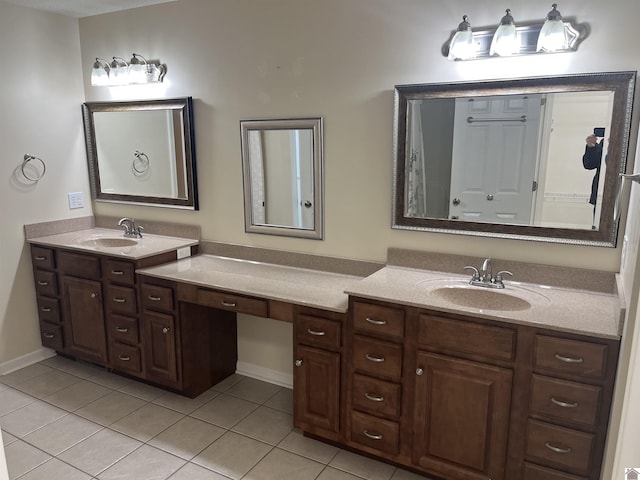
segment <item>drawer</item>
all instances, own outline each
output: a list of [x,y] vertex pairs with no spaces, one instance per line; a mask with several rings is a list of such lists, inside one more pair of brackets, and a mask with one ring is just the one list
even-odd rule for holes
[[513,329],[480,324],[423,314],[418,319],[418,343],[421,345],[442,348],[461,353],[473,354],[500,360],[512,361],[514,357],[516,338],[516,333]]
[[64,345],[63,338],[63,331],[61,326],[47,323],[40,321],[41,342],[44,347],[51,348],[55,350],[63,350]]
[[57,278],[55,273],[53,272],[42,270],[37,270],[34,272],[35,288],[36,292],[38,296],[44,296],[55,297],[58,295],[58,291]]
[[105,302],[107,310],[111,312],[115,312],[132,315],[136,315],[137,311],[136,290],[131,287],[127,287],[108,284],[106,287],[106,295]]
[[588,480],[584,477],[580,477],[559,471],[550,469],[533,464],[525,463],[523,469],[523,480]]
[[110,259],[104,259],[104,276],[108,281],[130,285],[134,285],[135,281],[135,268],[133,263],[129,262]]
[[561,423],[567,421],[591,427],[595,426],[598,419],[598,414],[602,388],[595,386],[583,384],[533,374],[532,379],[532,386],[530,408],[531,414],[540,415]]
[[43,297],[39,296],[37,298],[37,303],[38,313],[40,321],[58,324],[62,323],[60,314],[59,303],[56,298]]
[[96,256],[85,255],[76,253],[66,252],[58,252],[58,269],[65,274],[93,279],[101,279],[101,275],[100,258]]
[[198,288],[197,293],[197,303],[214,308],[248,314],[261,317],[268,317],[267,301],[243,296]]
[[353,352],[352,361],[355,369],[378,375],[396,378],[400,379],[402,370],[402,346],[397,344],[358,335],[354,335],[353,344]]
[[597,378],[602,378],[606,372],[607,346],[599,344],[540,335],[536,335],[534,367],[573,375]]
[[395,383],[377,379],[367,376],[354,373],[352,387],[352,404],[355,409],[362,410],[377,415],[382,415],[395,417],[399,417],[401,412],[401,385]]
[[135,372],[141,372],[141,354],[139,348],[114,342],[110,343],[111,361],[111,365],[114,369]]
[[353,325],[355,330],[389,336],[395,338],[402,339],[404,335],[404,309],[375,305],[357,301],[353,303]]
[[350,431],[351,441],[374,449],[386,453],[394,455],[398,453],[399,449],[399,423],[353,411],[351,414],[351,427]]
[[32,265],[36,268],[54,269],[55,267],[54,251],[51,249],[38,246],[32,246],[31,249]]
[[544,465],[561,469],[579,475],[588,475],[595,436],[591,434],[529,419],[527,429],[525,454],[528,459]]
[[141,301],[144,308],[146,308],[158,310],[173,311],[174,307],[174,293],[172,288],[166,287],[143,283],[141,286]]
[[118,342],[133,345],[137,345],[139,341],[139,328],[137,319],[114,314],[110,314],[107,321],[109,338]]
[[302,315],[298,315],[295,319],[295,327],[296,342],[309,345],[316,346],[321,348],[340,349],[342,344],[341,337],[342,326],[340,322],[312,316]]

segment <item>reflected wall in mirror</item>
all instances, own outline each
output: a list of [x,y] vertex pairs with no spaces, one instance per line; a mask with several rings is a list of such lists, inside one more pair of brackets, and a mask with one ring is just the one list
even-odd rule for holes
[[318,117],[291,119],[249,120],[240,121],[243,170],[245,232],[323,239],[323,182],[322,119]]
[[616,192],[620,182],[619,175],[625,171],[636,72],[617,72],[467,83],[408,85],[395,87],[393,228],[615,247],[618,227],[613,215]]
[[119,102],[88,102],[83,105],[83,115],[92,194],[95,200],[122,203],[132,202],[158,206],[198,210],[192,101],[191,97],[180,98],[149,101]]

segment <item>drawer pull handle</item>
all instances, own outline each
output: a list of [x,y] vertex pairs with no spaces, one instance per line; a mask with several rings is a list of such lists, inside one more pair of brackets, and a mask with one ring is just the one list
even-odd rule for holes
[[388,321],[384,320],[377,320],[366,316],[365,321],[373,325],[381,326],[382,325],[386,325]]
[[157,296],[149,295],[148,298],[149,300],[154,301],[161,301],[161,297]]
[[365,392],[364,395],[368,400],[375,402],[380,402],[384,401],[384,397],[382,396],[374,395],[367,392]]
[[227,302],[223,300],[222,302],[221,302],[223,306],[228,307],[234,308],[238,305],[234,302]]
[[567,408],[575,408],[579,406],[579,402],[566,402],[559,400],[558,401],[555,397],[551,397],[551,402],[560,407]]
[[366,359],[372,362],[381,363],[385,361],[385,358],[383,357],[373,356],[367,353],[365,356]]
[[123,271],[119,271],[113,270],[112,269],[111,274],[115,275],[120,276],[124,275],[124,272]]
[[113,297],[113,301],[117,303],[126,303],[126,299],[117,297]]
[[128,332],[128,328],[124,327],[116,327],[116,331],[120,332],[121,333],[126,333]]
[[43,261],[48,259],[47,258],[46,256],[37,256],[36,255],[35,260],[39,261]]
[[572,453],[572,449],[569,447],[565,448],[557,447],[548,442],[545,442],[545,447],[552,451],[556,453],[563,454],[567,454]]
[[325,336],[327,332],[315,330],[309,329],[308,328],[308,333],[315,336]]
[[52,311],[52,309],[48,307],[41,307],[41,311],[44,312],[48,313]]
[[47,281],[38,281],[38,285],[43,286],[48,286],[49,284],[49,282]]
[[118,356],[119,360],[124,361],[130,361],[130,357],[128,357],[130,356],[120,355]]
[[43,336],[48,339],[51,339],[55,337],[55,335],[50,333],[43,333]]
[[574,358],[561,355],[557,353],[556,352],[555,357],[555,358],[563,362],[568,363],[573,363],[578,364],[583,363],[584,359],[581,357]]
[[376,433],[372,433],[368,432],[369,431],[365,429],[363,432],[364,435],[368,438],[374,440],[382,440],[383,436],[380,434]]

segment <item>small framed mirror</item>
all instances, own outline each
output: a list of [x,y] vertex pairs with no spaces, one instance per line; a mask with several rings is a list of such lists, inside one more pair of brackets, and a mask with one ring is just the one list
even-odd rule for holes
[[323,239],[323,146],[322,117],[311,118],[244,120],[240,122],[244,196],[245,232],[298,237],[313,239]]
[[133,203],[198,210],[192,97],[183,98],[125,102],[88,102],[83,105],[83,117],[92,196],[97,201],[124,203]]

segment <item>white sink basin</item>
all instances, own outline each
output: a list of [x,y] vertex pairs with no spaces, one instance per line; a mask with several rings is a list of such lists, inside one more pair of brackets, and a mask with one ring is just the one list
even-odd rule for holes
[[83,246],[101,248],[115,248],[128,247],[133,246],[138,244],[138,241],[133,239],[118,237],[101,237],[97,238],[92,238],[84,240],[79,241],[78,244]]

